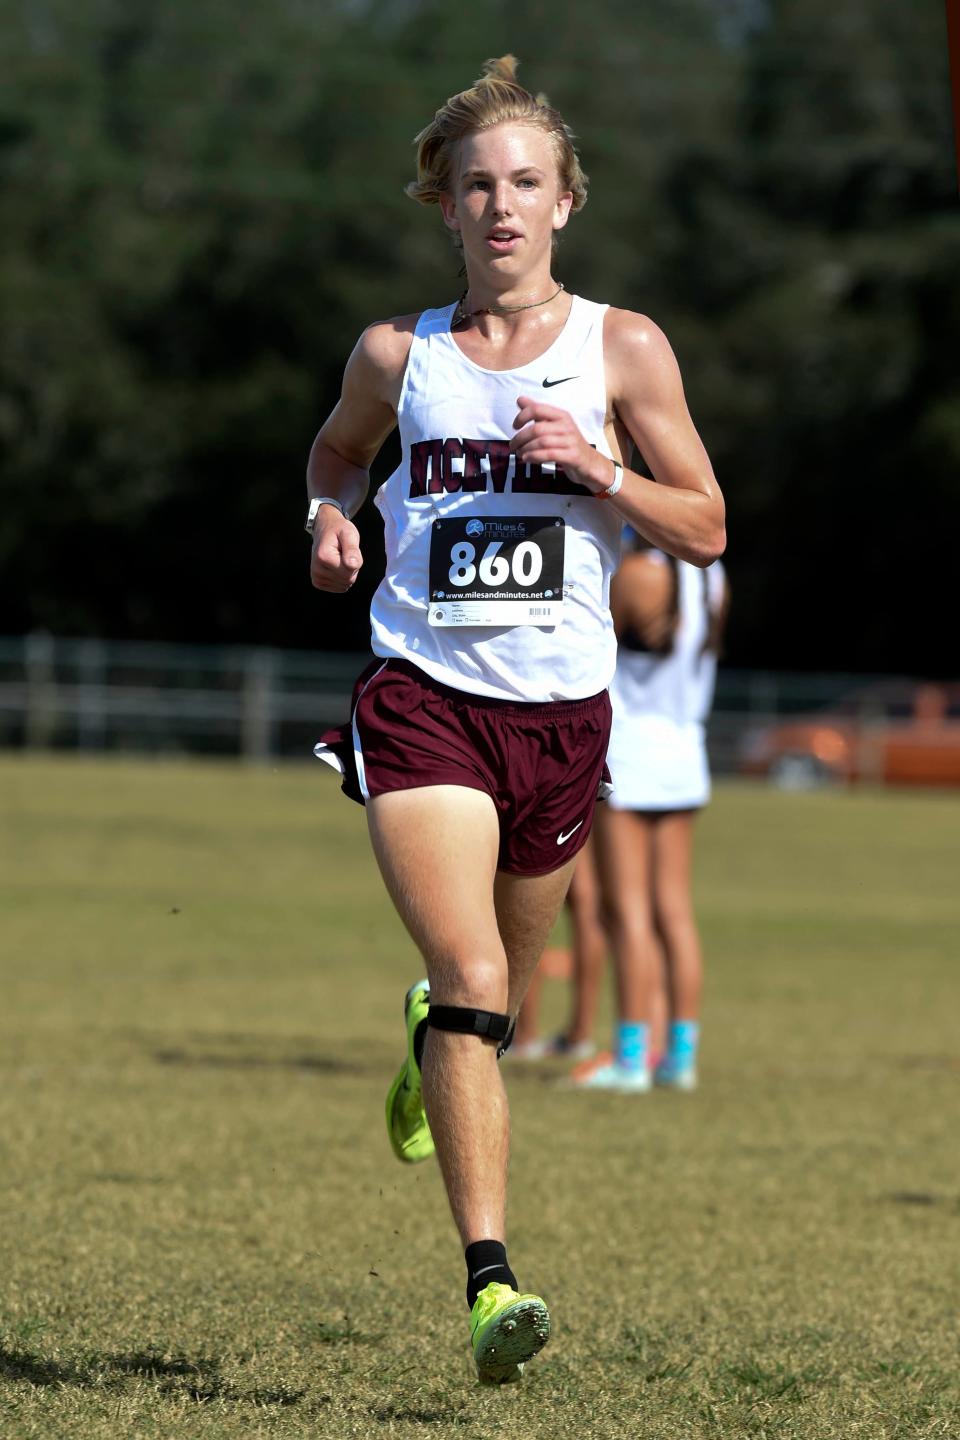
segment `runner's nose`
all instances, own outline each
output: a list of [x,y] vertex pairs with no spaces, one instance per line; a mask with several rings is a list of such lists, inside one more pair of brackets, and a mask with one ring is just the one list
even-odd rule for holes
[[492,196],[492,209],[495,217],[501,218],[510,214],[510,201],[509,188],[506,182],[503,182],[494,189]]

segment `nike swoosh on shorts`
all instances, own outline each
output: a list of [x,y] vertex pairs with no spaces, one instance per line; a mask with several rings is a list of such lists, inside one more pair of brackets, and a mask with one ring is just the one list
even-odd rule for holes
[[580,827],[583,823],[582,818],[570,831],[565,834],[562,832],[558,835],[556,843],[559,845],[565,844]]

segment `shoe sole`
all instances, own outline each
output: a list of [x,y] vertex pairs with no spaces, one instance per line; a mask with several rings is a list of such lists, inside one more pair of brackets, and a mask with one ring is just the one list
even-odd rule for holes
[[515,1383],[521,1379],[524,1364],[541,1350],[550,1338],[551,1329],[549,1313],[543,1301],[535,1297],[526,1297],[504,1308],[480,1333],[474,1345],[474,1356],[480,1383],[489,1384]]

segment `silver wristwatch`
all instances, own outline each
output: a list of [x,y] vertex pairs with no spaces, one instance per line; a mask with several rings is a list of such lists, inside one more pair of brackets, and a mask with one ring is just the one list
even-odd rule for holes
[[320,507],[324,505],[331,505],[338,509],[345,518],[350,518],[342,502],[332,497],[313,497],[309,503],[304,529],[312,535],[314,531]]

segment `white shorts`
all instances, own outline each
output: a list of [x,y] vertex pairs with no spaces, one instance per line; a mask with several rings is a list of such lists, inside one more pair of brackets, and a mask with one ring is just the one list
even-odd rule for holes
[[680,725],[662,716],[645,716],[619,721],[615,712],[607,759],[612,778],[613,791],[607,802],[612,809],[646,811],[672,811],[701,808],[710,798],[710,778],[704,730],[700,724]]

